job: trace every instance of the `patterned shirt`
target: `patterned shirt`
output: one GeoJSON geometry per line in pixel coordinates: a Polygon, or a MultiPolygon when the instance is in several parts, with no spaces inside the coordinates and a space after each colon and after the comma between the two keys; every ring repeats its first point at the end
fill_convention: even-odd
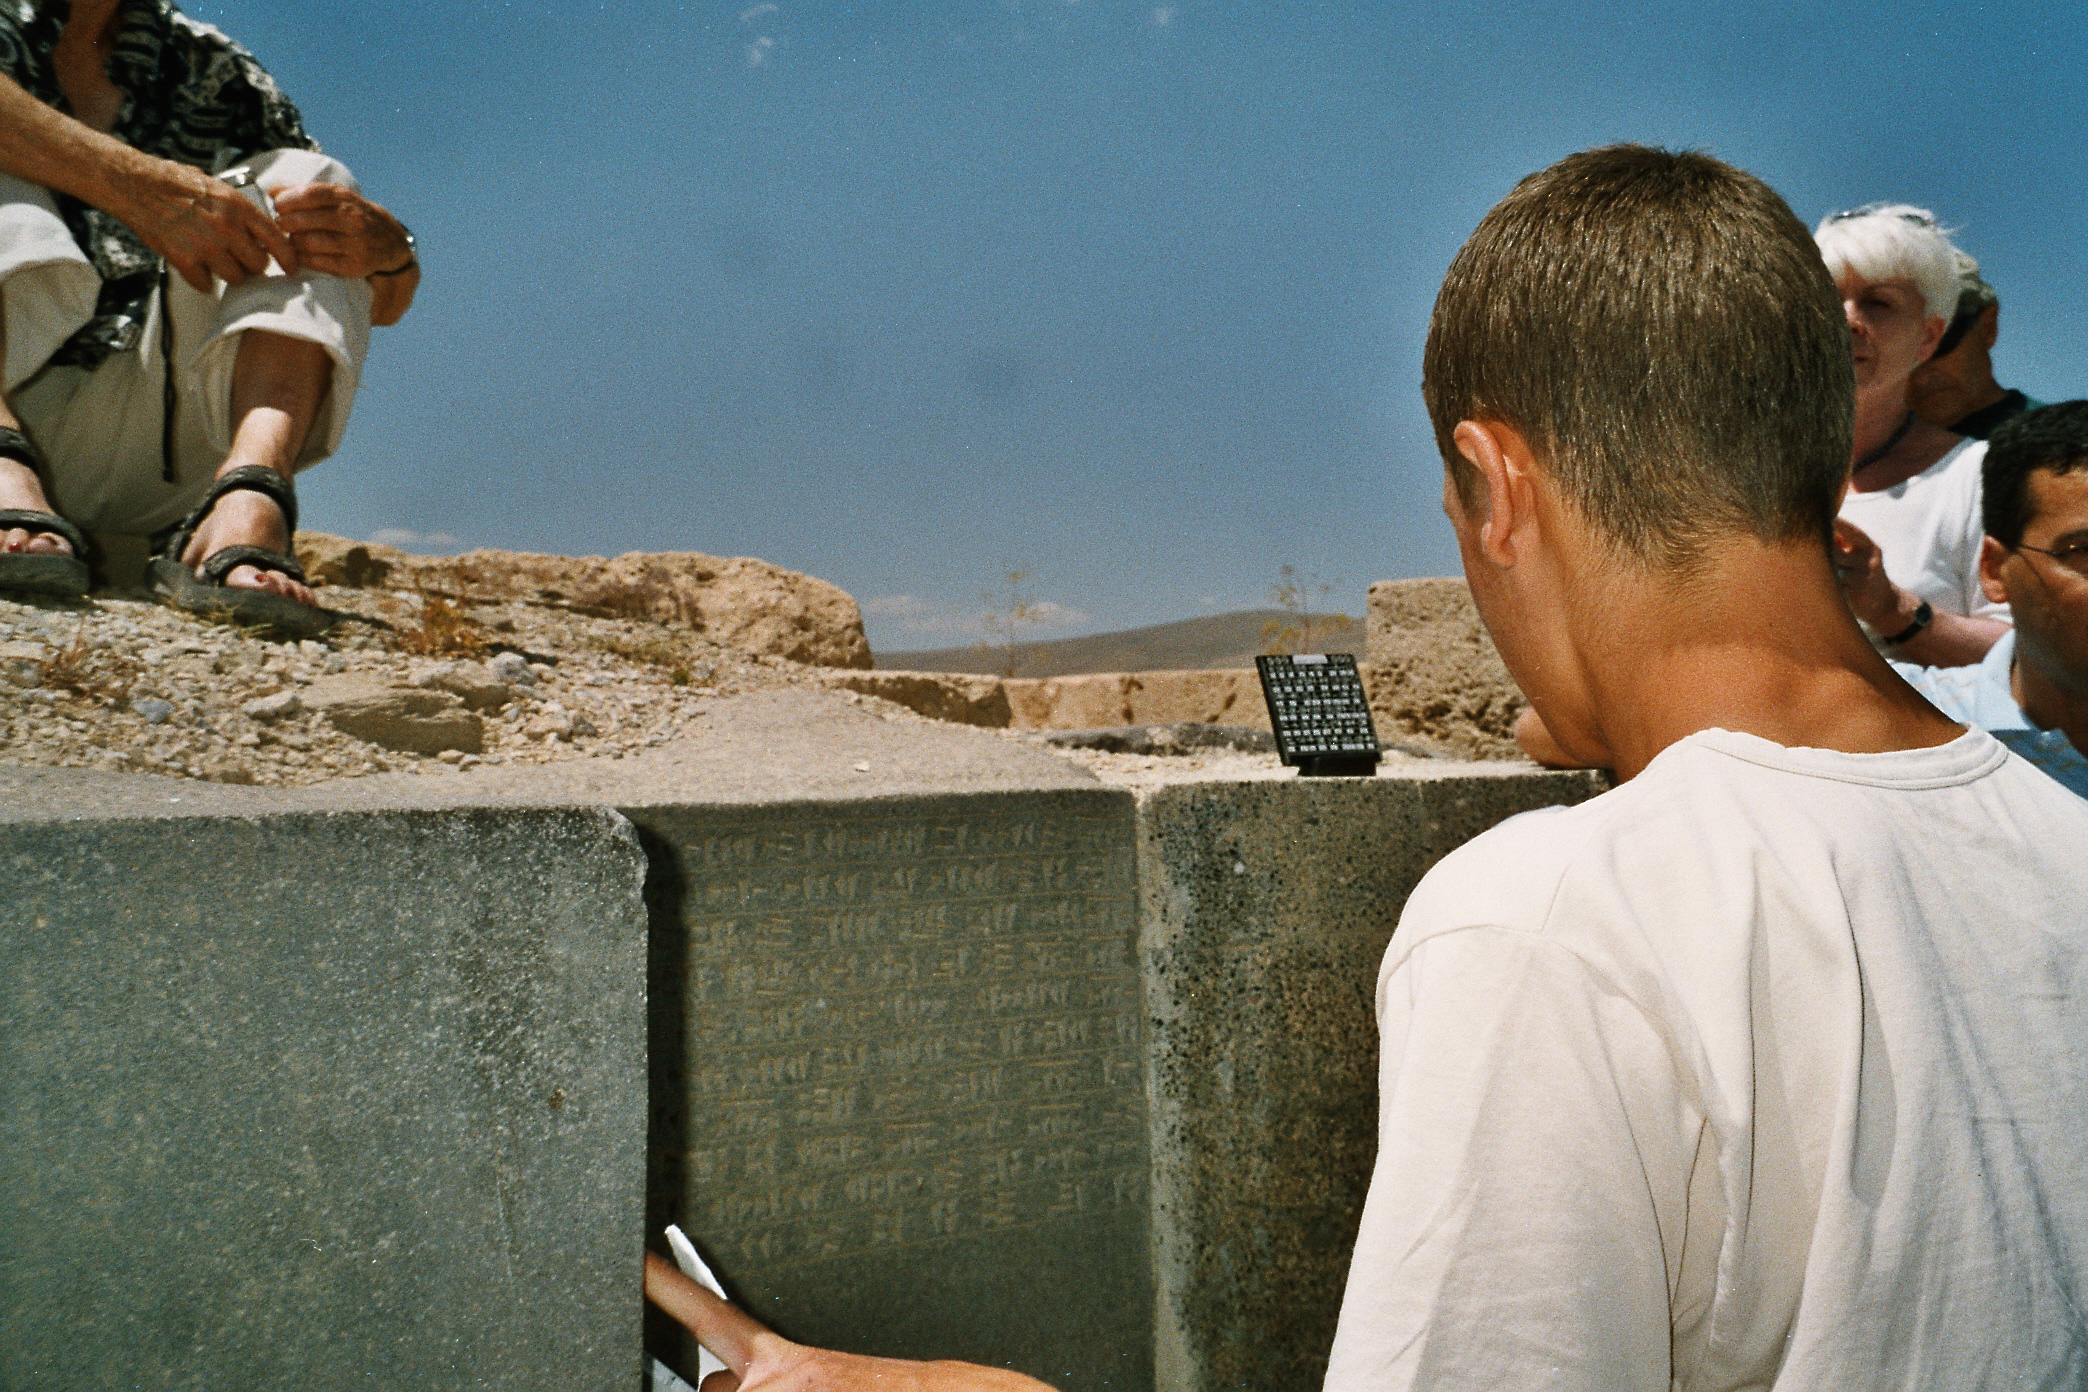
{"type": "MultiPolygon", "coordinates": [[[[180,14],[168,0],[122,0],[107,75],[125,99],[111,134],[142,152],[216,173],[262,151],[286,148],[318,149],[303,129],[298,111],[250,53],[214,28],[180,14]]],[[[136,346],[153,289],[160,279],[161,261],[133,231],[108,214],[64,194],[55,194],[61,216],[103,281],[95,316],[51,357],[51,363],[93,369],[110,355],[136,346]]],[[[72,113],[56,78],[51,56],[70,13],[70,0],[0,0],[0,70],[37,99],[68,115],[72,113]]]]}

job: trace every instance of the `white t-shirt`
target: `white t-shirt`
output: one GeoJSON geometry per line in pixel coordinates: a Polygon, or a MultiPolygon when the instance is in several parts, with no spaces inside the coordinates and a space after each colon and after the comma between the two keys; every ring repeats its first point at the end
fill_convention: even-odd
{"type": "Polygon", "coordinates": [[[1975,729],[1939,748],[1862,756],[1784,746],[1714,729],[1672,745],[1630,782],[1586,804],[1515,817],[1445,858],[1412,894],[1379,976],[1381,1138],[1326,1384],[1334,1392],[1392,1389],[1959,1389],[2088,1386],[2088,805],[1975,729]]]}
{"type": "Polygon", "coordinates": [[[1981,471],[1987,442],[1967,438],[1922,472],[1891,487],[1870,492],[1848,491],[1839,514],[1862,530],[1879,546],[1888,578],[1944,612],[2010,621],[2008,607],[1987,599],[1979,587],[1978,561],[1983,534],[1981,471]]]}

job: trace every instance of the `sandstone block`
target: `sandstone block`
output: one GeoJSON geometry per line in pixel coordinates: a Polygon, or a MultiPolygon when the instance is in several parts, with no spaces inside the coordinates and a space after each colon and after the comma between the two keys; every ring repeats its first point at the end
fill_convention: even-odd
{"type": "Polygon", "coordinates": [[[323,575],[328,583],[389,586],[472,604],[519,602],[547,605],[599,616],[643,620],[692,631],[742,651],[810,664],[855,669],[869,668],[872,661],[857,603],[846,592],[827,582],[753,558],[722,558],[699,553],[629,553],[612,559],[479,550],[452,557],[421,557],[373,544],[354,543],[317,533],[299,532],[296,545],[308,572],[323,575]]]}
{"type": "Polygon", "coordinates": [[[407,554],[385,546],[361,543],[320,533],[299,532],[295,540],[296,558],[314,585],[336,585],[354,588],[374,588],[384,585],[396,565],[396,559],[407,554]]]}
{"type": "Polygon", "coordinates": [[[1207,670],[1088,674],[1038,679],[1008,679],[1005,684],[1015,727],[1049,729],[1090,729],[1134,725],[1168,725],[1186,721],[1269,729],[1269,721],[1257,674],[1251,669],[1207,670]]]}
{"type": "Polygon", "coordinates": [[[345,676],[316,681],[303,695],[304,706],[327,717],[337,730],[393,751],[434,754],[449,748],[479,754],[485,746],[481,717],[464,709],[463,699],[448,691],[382,685],[364,678],[345,676]]]}
{"type": "Polygon", "coordinates": [[[1498,657],[1461,578],[1427,578],[1376,582],[1369,589],[1365,679],[1379,736],[1388,741],[1415,740],[1458,757],[1518,758],[1511,729],[1526,701],[1498,657]]]}
{"type": "Polygon", "coordinates": [[[989,728],[1006,728],[1013,722],[1006,683],[999,677],[964,674],[880,670],[833,673],[826,680],[833,689],[848,690],[889,700],[933,719],[989,728]]]}

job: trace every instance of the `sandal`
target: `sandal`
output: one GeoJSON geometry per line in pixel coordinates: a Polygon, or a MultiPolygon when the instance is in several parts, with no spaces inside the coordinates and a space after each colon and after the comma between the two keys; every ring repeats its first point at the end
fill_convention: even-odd
{"type": "Polygon", "coordinates": [[[45,552],[0,552],[0,591],[73,599],[85,597],[91,587],[87,537],[76,525],[51,512],[21,509],[0,509],[0,532],[18,529],[58,536],[73,547],[71,556],[45,552]]]}
{"type": "MultiPolygon", "coordinates": [[[[0,552],[0,590],[61,598],[84,598],[91,582],[88,539],[79,527],[52,512],[32,509],[0,509],[0,531],[21,530],[57,536],[68,543],[73,553],[68,557],[46,552],[0,552]]],[[[16,428],[0,426],[0,456],[25,466],[41,480],[45,476],[40,459],[29,438],[16,428]]]]}
{"type": "Polygon", "coordinates": [[[294,534],[298,514],[292,483],[266,466],[242,466],[219,477],[189,515],[160,542],[145,574],[149,588],[175,607],[191,613],[260,629],[279,638],[300,639],[317,636],[343,617],[333,611],[266,591],[224,585],[225,576],[241,565],[281,573],[303,585],[309,581],[293,557],[254,545],[233,545],[214,551],[195,569],[179,560],[194,534],[219,499],[232,491],[247,490],[264,493],[282,510],[287,528],[294,534]]]}

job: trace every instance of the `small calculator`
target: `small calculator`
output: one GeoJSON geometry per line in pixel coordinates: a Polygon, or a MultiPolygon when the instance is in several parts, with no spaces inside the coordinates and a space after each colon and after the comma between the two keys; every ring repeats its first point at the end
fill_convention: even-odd
{"type": "Polygon", "coordinates": [[[1301,776],[1372,776],[1379,764],[1380,746],[1354,655],[1344,653],[1257,656],[1256,663],[1282,763],[1298,767],[1301,776]]]}

